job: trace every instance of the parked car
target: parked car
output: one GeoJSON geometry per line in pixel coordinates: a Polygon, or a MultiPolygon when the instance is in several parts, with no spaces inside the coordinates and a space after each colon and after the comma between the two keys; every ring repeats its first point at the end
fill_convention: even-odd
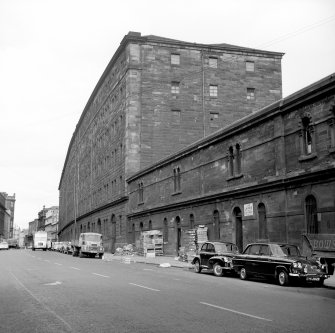
{"type": "Polygon", "coordinates": [[[212,269],[215,276],[223,276],[225,272],[234,272],[232,262],[232,257],[238,253],[238,249],[236,245],[232,243],[226,242],[205,242],[201,247],[197,254],[192,261],[196,273],[200,273],[204,269],[212,269]]]}
{"type": "Polygon", "coordinates": [[[233,259],[233,265],[235,270],[243,281],[250,276],[257,276],[274,279],[282,286],[288,285],[290,281],[294,279],[306,282],[313,282],[319,285],[323,285],[324,280],[328,278],[326,265],[322,265],[315,260],[302,257],[297,246],[289,244],[273,243],[255,243],[247,245],[247,246],[242,254],[236,255],[233,259]]]}
{"type": "Polygon", "coordinates": [[[7,241],[1,241],[0,244],[0,250],[8,250],[9,249],[9,245],[8,245],[7,241]]]}

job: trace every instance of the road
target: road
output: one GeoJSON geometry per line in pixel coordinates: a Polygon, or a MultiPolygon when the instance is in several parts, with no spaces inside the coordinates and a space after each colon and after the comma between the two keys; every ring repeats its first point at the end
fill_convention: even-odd
{"type": "Polygon", "coordinates": [[[260,281],[243,281],[233,277],[218,278],[210,274],[197,274],[192,271],[176,268],[165,268],[137,263],[127,264],[115,261],[109,262],[97,259],[80,258],[55,252],[49,252],[25,250],[0,251],[0,332],[40,332],[44,333],[55,332],[178,332],[334,332],[335,290],[326,288],[299,286],[283,287],[260,281]]]}

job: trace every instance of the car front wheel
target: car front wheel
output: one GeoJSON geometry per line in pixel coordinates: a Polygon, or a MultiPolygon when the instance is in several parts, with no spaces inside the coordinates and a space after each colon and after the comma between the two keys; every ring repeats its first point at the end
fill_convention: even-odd
{"type": "Polygon", "coordinates": [[[213,267],[213,272],[215,276],[222,277],[223,275],[223,270],[222,266],[218,263],[215,263],[213,267]]]}
{"type": "Polygon", "coordinates": [[[286,286],[288,283],[288,274],[284,271],[280,271],[278,275],[278,282],[280,286],[286,286]]]}
{"type": "Polygon", "coordinates": [[[246,280],[247,278],[247,273],[245,268],[243,266],[240,271],[240,277],[242,280],[246,280]]]}
{"type": "Polygon", "coordinates": [[[196,260],[194,264],[194,269],[196,273],[200,273],[201,272],[201,268],[199,260],[196,260]]]}

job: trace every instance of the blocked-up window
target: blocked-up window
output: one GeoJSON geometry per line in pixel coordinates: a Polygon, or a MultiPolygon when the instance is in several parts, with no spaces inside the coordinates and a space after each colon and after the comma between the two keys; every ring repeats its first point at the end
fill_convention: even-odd
{"type": "Polygon", "coordinates": [[[180,65],[180,55],[178,54],[171,54],[171,64],[174,65],[180,65]]]}
{"type": "Polygon", "coordinates": [[[255,88],[247,88],[247,100],[255,100],[255,88]]]}
{"type": "Polygon", "coordinates": [[[179,94],[180,92],[180,83],[176,81],[175,81],[171,83],[171,93],[174,94],[179,94]]]}
{"type": "Polygon", "coordinates": [[[212,113],[211,111],[210,116],[210,126],[213,127],[217,127],[220,125],[218,124],[219,118],[219,114],[217,113],[212,113]]]}
{"type": "Polygon", "coordinates": [[[249,72],[254,72],[255,68],[255,65],[253,61],[246,61],[246,71],[249,72]]]}
{"type": "Polygon", "coordinates": [[[217,68],[218,66],[218,59],[215,57],[209,57],[209,67],[212,68],[217,68]]]}
{"type": "Polygon", "coordinates": [[[210,97],[218,97],[218,86],[216,85],[210,85],[209,89],[210,97]]]}

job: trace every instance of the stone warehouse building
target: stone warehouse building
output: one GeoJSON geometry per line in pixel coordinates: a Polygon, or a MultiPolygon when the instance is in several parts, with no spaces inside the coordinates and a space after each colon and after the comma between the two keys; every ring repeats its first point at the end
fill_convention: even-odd
{"type": "Polygon", "coordinates": [[[143,169],[127,179],[129,202],[128,225],[129,240],[136,241],[141,230],[156,229],[162,230],[165,242],[165,253],[176,254],[180,246],[183,246],[183,232],[197,225],[207,225],[209,239],[235,242],[241,250],[249,243],[260,239],[278,242],[288,242],[302,246],[302,233],[323,234],[335,234],[335,74],[241,119],[183,149],[178,152],[143,169]]]}
{"type": "Polygon", "coordinates": [[[59,234],[60,240],[72,239],[77,233],[85,231],[95,231],[103,233],[106,250],[111,251],[117,246],[127,242],[130,232],[127,217],[129,213],[128,200],[128,187],[126,179],[156,162],[189,145],[281,98],[281,63],[282,53],[264,51],[224,44],[200,44],[185,42],[154,36],[143,36],[139,33],[130,32],[123,40],[101,77],[87,103],[76,127],[69,146],[59,185],[60,198],[59,203],[59,234]]]}

